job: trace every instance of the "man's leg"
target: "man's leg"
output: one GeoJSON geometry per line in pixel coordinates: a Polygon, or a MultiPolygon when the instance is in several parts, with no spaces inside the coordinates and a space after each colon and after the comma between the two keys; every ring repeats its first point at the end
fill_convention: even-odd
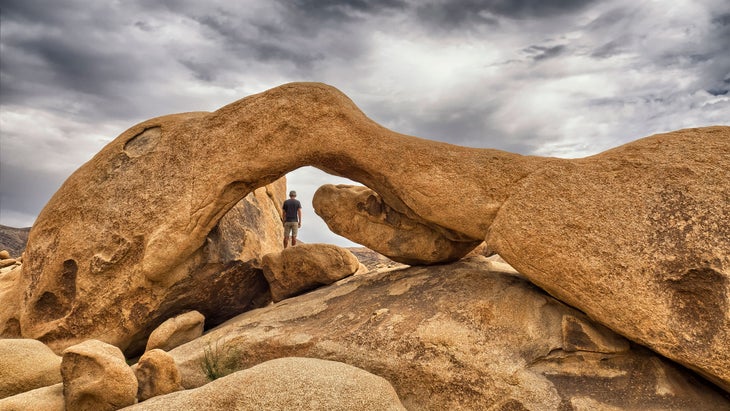
{"type": "MultiPolygon", "coordinates": [[[[286,248],[287,248],[289,240],[289,237],[285,236],[283,242],[283,247],[286,248]]],[[[295,245],[296,240],[294,240],[293,245],[295,245]]]]}
{"type": "Polygon", "coordinates": [[[296,246],[297,241],[298,229],[298,223],[296,222],[292,222],[291,225],[291,230],[292,246],[296,246]]]}
{"type": "Polygon", "coordinates": [[[286,222],[285,221],[283,225],[284,229],[284,234],[283,247],[286,248],[287,248],[289,242],[289,238],[291,230],[290,224],[289,224],[286,222]]]}

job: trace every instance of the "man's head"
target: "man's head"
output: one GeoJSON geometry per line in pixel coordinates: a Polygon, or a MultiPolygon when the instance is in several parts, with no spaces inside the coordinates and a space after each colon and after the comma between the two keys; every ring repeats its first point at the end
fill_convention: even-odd
{"type": "Polygon", "coordinates": [[[296,191],[293,190],[289,192],[290,199],[291,198],[295,198],[297,196],[296,191]]]}

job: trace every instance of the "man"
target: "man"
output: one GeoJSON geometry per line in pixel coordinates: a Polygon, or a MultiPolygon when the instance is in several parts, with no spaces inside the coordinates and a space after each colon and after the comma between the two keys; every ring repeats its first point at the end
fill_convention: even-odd
{"type": "Polygon", "coordinates": [[[296,191],[291,190],[289,194],[290,198],[283,203],[283,208],[284,240],[283,244],[286,249],[288,245],[291,232],[292,246],[296,246],[298,230],[301,226],[301,203],[296,198],[296,191]]]}

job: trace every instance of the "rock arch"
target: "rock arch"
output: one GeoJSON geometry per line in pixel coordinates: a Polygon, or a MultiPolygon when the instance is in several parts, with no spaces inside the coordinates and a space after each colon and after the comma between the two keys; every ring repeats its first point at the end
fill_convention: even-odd
{"type": "Polygon", "coordinates": [[[134,126],[115,139],[66,181],[40,214],[30,234],[23,267],[20,321],[22,335],[63,347],[92,334],[123,348],[169,289],[191,275],[200,258],[207,234],[234,203],[253,189],[271,183],[289,171],[307,165],[363,183],[381,196],[384,203],[404,217],[432,227],[451,241],[471,243],[485,238],[506,260],[547,291],[621,333],[700,372],[728,390],[730,383],[730,313],[728,308],[730,265],[730,184],[730,126],[696,129],[649,137],[586,159],[567,160],[523,156],[498,150],[465,148],[395,133],[368,119],[348,97],[328,85],[294,82],[245,98],[213,112],[186,113],[155,118],[134,126]],[[712,340],[693,337],[693,325],[679,320],[675,311],[692,292],[683,281],[681,292],[665,296],[665,288],[690,274],[692,279],[709,272],[721,290],[710,306],[720,310],[702,317],[718,331],[712,340]],[[39,317],[39,302],[53,291],[70,266],[66,261],[75,261],[75,301],[57,305],[65,311],[39,317]],[[84,305],[86,293],[105,293],[111,303],[104,308],[84,305]],[[141,305],[134,296],[144,293],[154,296],[141,305]]]}

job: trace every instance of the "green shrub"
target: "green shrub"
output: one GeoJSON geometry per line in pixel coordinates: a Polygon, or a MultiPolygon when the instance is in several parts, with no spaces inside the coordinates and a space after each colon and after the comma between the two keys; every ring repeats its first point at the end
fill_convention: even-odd
{"type": "Polygon", "coordinates": [[[218,341],[215,341],[213,346],[209,343],[204,348],[204,354],[201,360],[201,367],[207,378],[212,381],[237,371],[239,368],[241,354],[238,349],[231,347],[219,350],[218,341]]]}

